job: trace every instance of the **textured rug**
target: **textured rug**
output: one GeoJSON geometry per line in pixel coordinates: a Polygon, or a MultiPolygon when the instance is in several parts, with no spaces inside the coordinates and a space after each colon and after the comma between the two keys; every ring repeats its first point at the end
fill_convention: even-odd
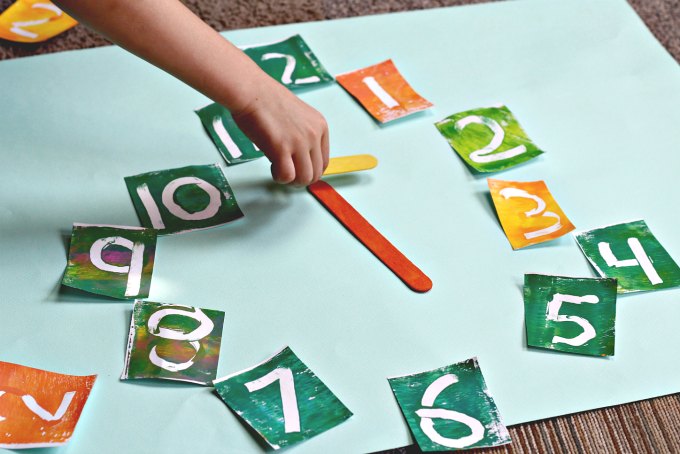
{"type": "MultiPolygon", "coordinates": [[[[562,453],[566,452],[609,453],[663,453],[680,452],[680,393],[645,401],[510,427],[513,442],[510,446],[474,452],[505,453],[562,453]]],[[[253,2],[249,0],[184,0],[188,6],[214,28],[223,30],[346,17],[445,6],[480,3],[487,0],[391,0],[376,2],[365,0],[270,0],[253,2]]],[[[629,0],[653,33],[680,63],[680,0],[629,0]]],[[[90,48],[110,44],[104,39],[80,25],[44,44],[22,45],[0,41],[0,60],[74,49],[90,48]]],[[[408,454],[420,452],[415,446],[390,451],[391,454],[408,454]]],[[[9,6],[14,0],[0,0],[0,11],[9,6]]]]}

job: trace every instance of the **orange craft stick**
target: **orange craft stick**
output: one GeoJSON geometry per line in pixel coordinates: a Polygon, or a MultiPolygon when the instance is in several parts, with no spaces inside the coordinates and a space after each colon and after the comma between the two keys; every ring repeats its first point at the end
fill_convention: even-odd
{"type": "Polygon", "coordinates": [[[308,187],[308,191],[327,209],[360,241],[380,260],[402,280],[408,287],[417,292],[428,292],[432,287],[432,280],[427,276],[375,229],[372,225],[326,182],[320,180],[308,187]]]}

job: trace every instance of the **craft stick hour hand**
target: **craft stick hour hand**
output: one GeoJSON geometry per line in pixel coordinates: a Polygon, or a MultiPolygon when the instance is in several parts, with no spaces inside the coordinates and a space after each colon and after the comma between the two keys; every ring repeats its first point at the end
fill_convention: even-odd
{"type": "Polygon", "coordinates": [[[99,32],[115,43],[178,78],[231,111],[237,123],[255,144],[262,150],[272,163],[272,175],[276,182],[305,186],[319,179],[328,163],[328,128],[322,115],[265,73],[248,57],[195,15],[178,0],[102,0],[92,1],[70,0],[54,0],[56,4],[74,18],[99,32]]]}

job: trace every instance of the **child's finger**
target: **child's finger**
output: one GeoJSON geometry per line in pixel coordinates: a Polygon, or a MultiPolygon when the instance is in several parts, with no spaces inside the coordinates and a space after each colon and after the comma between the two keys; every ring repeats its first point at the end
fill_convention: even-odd
{"type": "Polygon", "coordinates": [[[324,132],[321,139],[321,149],[322,161],[323,165],[322,172],[328,167],[329,161],[329,130],[327,126],[324,128],[324,132]]]}
{"type": "Polygon", "coordinates": [[[272,161],[271,169],[272,177],[277,183],[286,184],[292,183],[296,176],[296,170],[292,159],[290,155],[284,155],[272,161]]]}
{"type": "Polygon", "coordinates": [[[323,158],[321,149],[318,145],[317,147],[313,148],[310,154],[312,164],[313,168],[313,178],[310,183],[316,182],[322,176],[324,168],[323,165],[323,158]]]}
{"type": "Polygon", "coordinates": [[[305,186],[311,183],[313,176],[313,170],[311,157],[309,151],[305,152],[296,152],[293,156],[293,161],[295,169],[295,173],[294,184],[301,186],[305,186]]]}

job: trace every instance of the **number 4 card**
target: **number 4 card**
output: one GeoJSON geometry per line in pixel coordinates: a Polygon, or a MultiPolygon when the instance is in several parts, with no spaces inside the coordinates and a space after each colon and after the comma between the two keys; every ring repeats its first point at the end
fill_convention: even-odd
{"type": "Polygon", "coordinates": [[[218,165],[205,165],[203,166],[191,166],[142,174],[125,178],[126,185],[142,225],[157,230],[159,235],[169,234],[220,226],[243,216],[231,188],[218,165]]]}
{"type": "Polygon", "coordinates": [[[495,172],[509,168],[532,159],[543,153],[528,137],[510,110],[504,106],[476,109],[452,115],[435,124],[442,135],[446,138],[450,145],[472,169],[478,172],[495,172]]]}
{"type": "Polygon", "coordinates": [[[417,93],[413,89],[398,71],[391,59],[381,63],[335,77],[343,88],[348,92],[380,123],[385,123],[429,108],[433,105],[417,93]]]}
{"type": "Polygon", "coordinates": [[[215,381],[214,385],[219,395],[225,403],[259,434],[274,450],[292,445],[324,432],[347,420],[352,414],[311,370],[287,347],[269,359],[257,365],[215,381]]]}
{"type": "Polygon", "coordinates": [[[574,227],[554,199],[543,181],[527,182],[517,182],[488,179],[488,185],[500,222],[513,249],[518,249],[552,240],[562,236],[574,229],[574,227]]]}
{"type": "Polygon", "coordinates": [[[269,75],[292,90],[319,85],[327,84],[333,80],[332,76],[328,73],[300,35],[295,35],[284,40],[268,44],[240,47],[244,52],[269,75]]]}
{"type": "Polygon", "coordinates": [[[529,346],[586,355],[601,356],[613,356],[615,343],[616,289],[616,280],[607,278],[578,278],[533,274],[525,274],[524,290],[525,319],[527,342],[529,346]]]}
{"type": "Polygon", "coordinates": [[[61,374],[5,362],[0,362],[0,448],[17,449],[52,447],[66,444],[72,436],[97,376],[75,376],[61,374]]]}
{"type": "Polygon", "coordinates": [[[680,268],[651,232],[643,220],[603,227],[575,234],[575,238],[584,254],[600,276],[616,278],[618,282],[618,292],[622,293],[655,290],[680,286],[680,268]]]}
{"type": "Polygon", "coordinates": [[[387,379],[420,450],[427,452],[468,449],[503,445],[510,442],[510,436],[502,421],[496,405],[487,388],[476,358],[471,359],[430,371],[387,379]]]}

